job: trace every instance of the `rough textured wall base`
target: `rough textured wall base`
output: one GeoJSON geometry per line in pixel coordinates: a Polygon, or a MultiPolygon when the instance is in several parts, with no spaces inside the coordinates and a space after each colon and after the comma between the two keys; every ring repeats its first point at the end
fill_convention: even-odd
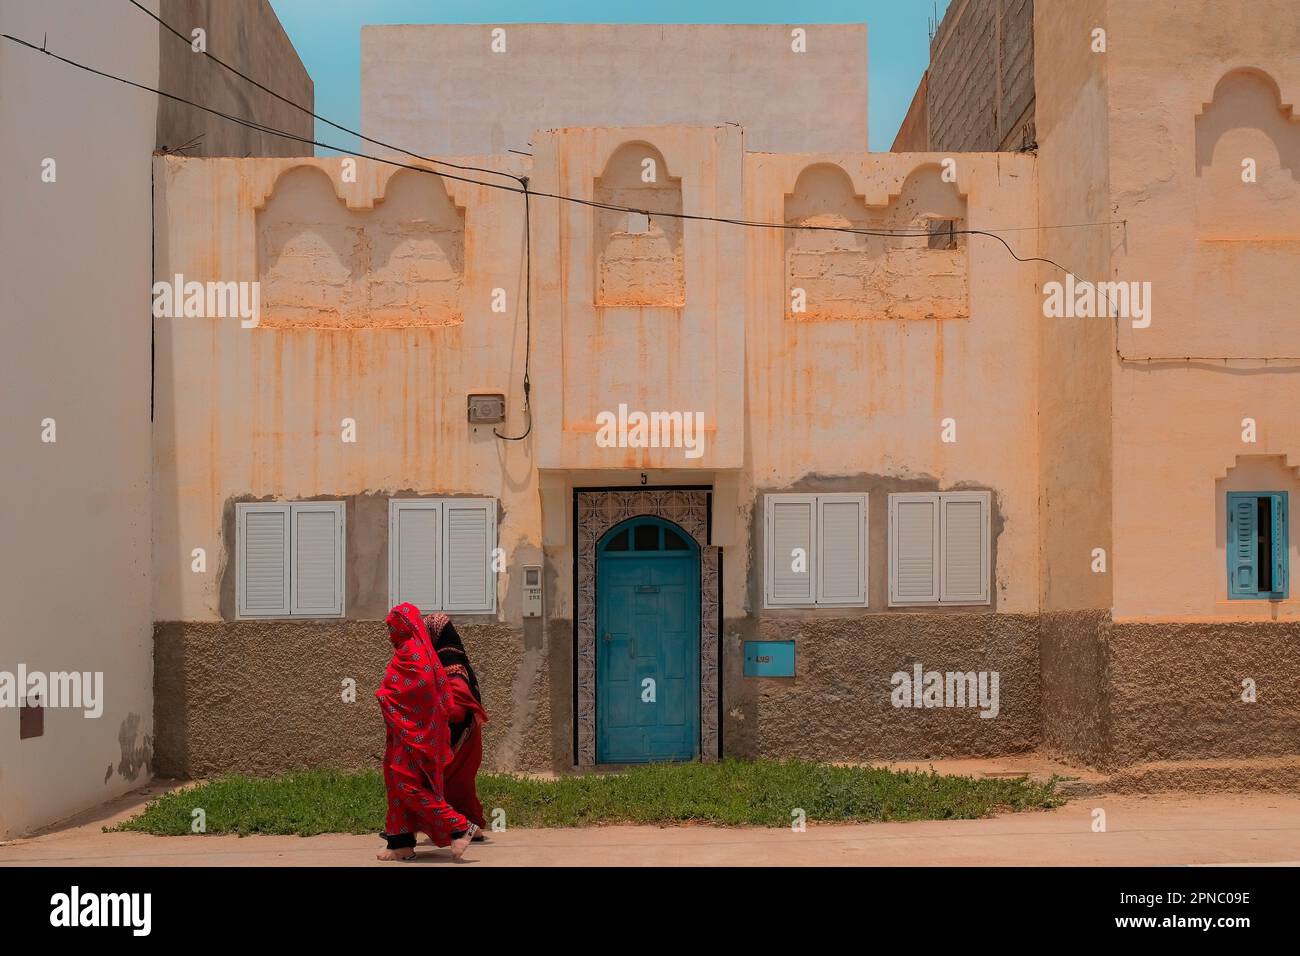
{"type": "Polygon", "coordinates": [[[1300,622],[1113,623],[1105,610],[1043,614],[1040,631],[1043,702],[1043,738],[1046,746],[1067,761],[1109,771],[1153,762],[1254,760],[1300,756],[1300,622]],[[1243,700],[1243,680],[1253,680],[1257,699],[1252,704],[1243,700]]]}
{"type": "MultiPolygon", "coordinates": [[[[318,766],[377,767],[384,747],[383,722],[373,696],[391,651],[382,621],[278,621],[166,622],[155,626],[155,772],[163,776],[198,778],[228,772],[267,774],[318,766]],[[343,679],[356,680],[356,703],[342,702],[343,679]]],[[[457,623],[480,679],[491,720],[484,729],[484,769],[552,770],[551,672],[543,640],[501,624],[457,623]]]]}
{"type": "MultiPolygon", "coordinates": [[[[1243,761],[1259,762],[1280,782],[1300,771],[1300,623],[1113,623],[1103,610],[1035,615],[942,612],[727,620],[723,645],[723,753],[733,757],[848,761],[998,756],[1044,747],[1073,764],[1127,774],[1134,789],[1157,788],[1153,780],[1183,780],[1191,763],[1224,764],[1223,777],[1241,783],[1243,761]],[[999,671],[999,715],[985,720],[977,707],[894,708],[891,676],[920,662],[926,671],[999,671]],[[791,679],[743,677],[744,639],[790,639],[797,640],[797,676],[791,679]],[[1256,702],[1242,701],[1242,680],[1255,681],[1256,702]]],[[[268,774],[317,766],[376,767],[384,744],[383,724],[372,696],[390,652],[383,624],[374,621],[162,622],[155,627],[155,772],[162,776],[201,777],[230,772],[268,774]],[[342,703],[343,679],[357,680],[356,704],[342,703]]],[[[485,770],[566,771],[573,769],[573,621],[560,619],[513,628],[495,623],[457,622],[478,673],[492,720],[485,729],[485,770]]]]}
{"type": "Polygon", "coordinates": [[[1152,623],[1111,623],[1108,649],[1111,767],[1149,761],[1262,758],[1300,755],[1300,622],[1152,623]],[[1256,702],[1243,702],[1243,681],[1249,678],[1255,683],[1256,702]]]}
{"type": "Polygon", "coordinates": [[[1042,696],[1042,735],[1045,748],[1070,763],[1099,766],[1110,751],[1108,712],[1107,640],[1110,628],[1110,614],[1102,609],[1044,613],[1039,620],[1039,650],[1042,696]]]}
{"type": "Polygon", "coordinates": [[[724,752],[730,756],[848,761],[875,759],[916,759],[1004,755],[1033,749],[1039,741],[1040,711],[1037,616],[977,613],[890,613],[849,617],[727,622],[725,652],[724,752]],[[917,661],[928,671],[999,671],[1000,712],[995,719],[980,718],[978,707],[895,708],[891,701],[891,675],[910,670],[917,661]],[[796,638],[796,678],[777,679],[744,678],[742,639],[785,639],[796,638]]]}

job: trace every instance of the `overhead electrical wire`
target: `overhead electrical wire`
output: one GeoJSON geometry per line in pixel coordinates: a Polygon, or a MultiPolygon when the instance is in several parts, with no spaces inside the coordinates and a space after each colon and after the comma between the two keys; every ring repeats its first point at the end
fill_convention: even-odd
{"type": "MultiPolygon", "coordinates": [[[[521,194],[525,200],[525,226],[527,230],[531,197],[545,198],[611,211],[687,221],[706,222],[789,231],[824,231],[883,238],[934,238],[930,231],[896,230],[769,222],[646,209],[561,194],[529,190],[527,177],[485,168],[461,165],[429,158],[366,136],[334,122],[260,84],[213,55],[207,53],[215,62],[276,98],[344,132],[427,163],[468,171],[506,176],[520,184],[515,186],[478,180],[337,146],[224,112],[178,95],[107,72],[54,53],[44,44],[40,46],[9,34],[0,34],[4,38],[83,71],[179,102],[253,130],[355,157],[482,187],[521,194]]],[[[1021,256],[997,231],[981,229],[952,229],[945,235],[978,235],[993,238],[1002,244],[1012,258],[1021,263],[1040,262],[1052,266],[1082,282],[1086,282],[1070,269],[1050,258],[1038,256],[1021,256]]],[[[1124,224],[1126,220],[1015,228],[999,231],[1024,231],[1124,224]]],[[[128,0],[188,44],[184,36],[133,0],[128,0]]],[[[530,289],[526,289],[527,343],[531,342],[530,289]]],[[[526,235],[527,273],[531,274],[531,235],[526,235]]],[[[528,409],[528,355],[525,359],[525,409],[528,409]]],[[[524,434],[515,439],[496,433],[501,439],[520,440],[531,432],[531,415],[529,411],[529,424],[524,434]]],[[[1136,361],[1120,355],[1117,343],[1116,353],[1122,361],[1136,361]]],[[[1148,362],[1166,360],[1149,357],[1148,362]]],[[[1266,361],[1270,359],[1231,359],[1266,361]]]]}
{"type": "MultiPolygon", "coordinates": [[[[521,182],[521,177],[509,172],[474,166],[453,163],[424,156],[370,137],[358,131],[349,128],[329,119],[269,88],[208,51],[205,46],[200,52],[228,71],[278,100],[330,126],[370,143],[417,159],[451,168],[503,176],[521,182]]],[[[136,0],[127,1],[151,18],[193,50],[192,40],[136,0]]]]}
{"type": "Polygon", "coordinates": [[[524,399],[524,408],[527,418],[527,427],[521,435],[514,436],[503,435],[494,427],[493,434],[500,439],[508,441],[522,441],[530,435],[533,425],[530,400],[531,312],[531,242],[530,211],[531,195],[528,191],[528,178],[523,177],[524,197],[525,285],[526,344],[525,349],[525,363],[522,387],[524,399]]]}
{"type": "MultiPolygon", "coordinates": [[[[623,213],[636,213],[654,218],[666,218],[791,231],[824,231],[887,238],[934,238],[936,234],[926,231],[854,228],[847,226],[796,224],[750,220],[648,209],[525,188],[520,177],[521,185],[515,186],[482,181],[333,145],[230,114],[163,90],[94,68],[8,34],[0,34],[4,38],[84,71],[185,104],[254,130],[364,159],[473,185],[539,198],[545,198],[623,213]]],[[[1019,262],[1044,262],[1072,275],[1070,270],[1051,259],[1019,256],[995,231],[983,229],[952,229],[943,235],[980,235],[998,239],[1019,262]]],[[[1122,224],[1122,220],[1052,226],[1015,227],[1020,230],[1029,230],[1122,224]]],[[[440,162],[411,153],[412,157],[431,163],[440,162]]]]}

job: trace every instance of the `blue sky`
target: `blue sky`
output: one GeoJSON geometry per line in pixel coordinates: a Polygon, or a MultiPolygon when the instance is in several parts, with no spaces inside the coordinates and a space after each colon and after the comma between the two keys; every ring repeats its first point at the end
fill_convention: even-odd
{"type": "MultiPolygon", "coordinates": [[[[661,0],[645,5],[607,0],[270,0],[273,7],[315,83],[316,112],[352,129],[360,129],[360,26],[367,24],[398,23],[491,23],[531,22],[780,23],[800,24],[867,22],[869,42],[869,136],[872,150],[888,151],[928,61],[927,20],[946,11],[949,0],[676,0],[661,0]]],[[[357,145],[352,138],[318,122],[317,139],[350,148],[357,145]]]]}

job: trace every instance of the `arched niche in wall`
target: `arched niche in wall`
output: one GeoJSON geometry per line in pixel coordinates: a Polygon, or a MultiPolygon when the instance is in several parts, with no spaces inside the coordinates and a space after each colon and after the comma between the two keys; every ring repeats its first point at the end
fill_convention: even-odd
{"type": "Polygon", "coordinates": [[[891,194],[889,203],[873,221],[882,230],[898,234],[928,233],[928,238],[907,237],[887,240],[886,269],[892,280],[892,295],[887,310],[891,317],[905,319],[960,319],[969,317],[969,262],[967,236],[959,231],[967,228],[967,201],[953,182],[944,182],[940,165],[928,163],[910,171],[896,195],[891,194]]]}
{"type": "Polygon", "coordinates": [[[1195,119],[1196,207],[1198,237],[1205,239],[1268,240],[1300,238],[1300,118],[1294,117],[1292,106],[1284,104],[1278,84],[1268,73],[1251,66],[1228,71],[1216,84],[1210,101],[1205,103],[1195,119]]]}
{"type": "Polygon", "coordinates": [[[261,283],[262,325],[277,327],[346,328],[440,326],[463,322],[462,292],[464,281],[465,236],[464,211],[454,205],[438,177],[402,169],[390,178],[384,196],[372,210],[349,210],[338,196],[329,177],[319,167],[306,165],[293,168],[281,175],[263,209],[257,213],[258,272],[261,283]]]}
{"type": "Polygon", "coordinates": [[[805,167],[785,201],[784,223],[807,228],[787,230],[785,238],[786,318],[795,321],[882,319],[963,318],[967,316],[967,262],[964,238],[953,230],[965,227],[966,204],[953,184],[942,182],[938,165],[926,165],[912,171],[884,207],[868,207],[843,168],[826,162],[805,167]],[[930,237],[859,235],[836,229],[857,229],[877,233],[931,233],[930,237]]]}
{"type": "Polygon", "coordinates": [[[879,271],[878,262],[885,252],[884,239],[834,230],[868,228],[869,218],[862,194],[857,194],[848,175],[841,167],[825,162],[806,167],[798,176],[792,192],[784,197],[784,223],[798,228],[785,231],[786,317],[797,322],[870,317],[868,286],[879,271]]]}
{"type": "MultiPolygon", "coordinates": [[[[594,261],[595,305],[600,306],[656,307],[681,308],[685,303],[685,278],[682,219],[659,216],[646,216],[598,208],[594,210],[594,261]]],[[[619,147],[610,157],[601,175],[595,181],[594,197],[597,202],[681,214],[682,206],[681,179],[670,175],[663,155],[653,146],[644,142],[629,142],[619,147]]]]}

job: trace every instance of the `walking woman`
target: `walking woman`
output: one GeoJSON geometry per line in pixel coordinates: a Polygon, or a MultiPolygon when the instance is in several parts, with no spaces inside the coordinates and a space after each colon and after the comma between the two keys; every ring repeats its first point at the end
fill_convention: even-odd
{"type": "MultiPolygon", "coordinates": [[[[451,689],[452,701],[449,717],[452,758],[446,769],[444,779],[446,800],[480,829],[486,826],[482,807],[476,792],[476,778],[482,759],[482,725],[488,721],[477,680],[461,639],[447,614],[434,613],[424,620],[441,664],[447,675],[451,689]]],[[[481,832],[472,836],[476,842],[485,838],[481,832]]]]}
{"type": "Polygon", "coordinates": [[[406,603],[393,607],[386,620],[394,652],[377,695],[387,728],[384,774],[387,802],[385,832],[388,848],[377,856],[381,860],[413,860],[416,833],[427,833],[437,847],[451,846],[453,858],[459,859],[479,828],[447,804],[444,793],[444,771],[451,758],[449,715],[452,705],[452,690],[416,606],[406,603]]]}

